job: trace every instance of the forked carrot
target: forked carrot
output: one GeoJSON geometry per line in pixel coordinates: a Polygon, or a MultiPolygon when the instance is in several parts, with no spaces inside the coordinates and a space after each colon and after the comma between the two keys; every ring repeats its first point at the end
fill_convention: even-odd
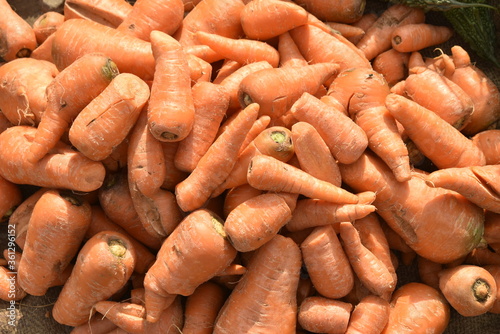
{"type": "Polygon", "coordinates": [[[115,28],[121,23],[132,10],[132,5],[126,1],[120,0],[69,0],[64,2],[63,13],[66,19],[66,20],[78,18],[93,21],[110,27],[115,28]]]}
{"type": "Polygon", "coordinates": [[[0,0],[0,9],[3,14],[3,19],[0,24],[0,33],[2,44],[0,47],[0,57],[3,61],[8,62],[18,58],[29,57],[31,53],[37,46],[37,40],[32,26],[14,10],[10,3],[6,0],[0,0]]]}
{"type": "Polygon", "coordinates": [[[415,23],[397,27],[392,33],[391,37],[392,39],[392,47],[400,52],[408,52],[419,51],[425,48],[441,44],[449,40],[453,35],[453,29],[447,26],[441,26],[425,23],[415,23]]]}
{"type": "Polygon", "coordinates": [[[348,326],[345,334],[372,334],[381,333],[387,323],[389,318],[390,306],[388,301],[375,295],[367,295],[366,297],[362,298],[358,304],[357,303],[351,313],[348,326]]]}
{"type": "Polygon", "coordinates": [[[309,331],[317,333],[344,333],[347,329],[353,306],[352,304],[339,300],[327,298],[320,296],[312,296],[307,298],[301,303],[297,320],[301,327],[309,331]]]}

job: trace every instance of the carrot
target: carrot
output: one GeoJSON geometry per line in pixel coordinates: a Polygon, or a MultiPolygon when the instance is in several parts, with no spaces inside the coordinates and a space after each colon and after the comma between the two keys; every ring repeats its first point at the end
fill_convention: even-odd
{"type": "Polygon", "coordinates": [[[187,172],[191,172],[216,138],[217,131],[229,106],[229,94],[223,86],[217,85],[210,82],[201,82],[192,86],[192,93],[194,106],[195,110],[193,127],[190,133],[179,144],[174,157],[174,165],[179,169],[187,172]]]}
{"type": "MultiPolygon", "coordinates": [[[[232,74],[237,70],[243,66],[243,64],[239,63],[236,61],[226,58],[222,60],[220,65],[216,67],[216,72],[215,76],[212,81],[212,83],[216,84],[220,84],[225,78],[232,74]]],[[[195,45],[195,47],[204,47],[211,50],[208,46],[200,44],[201,45],[195,45]]]]}
{"type": "Polygon", "coordinates": [[[178,204],[181,209],[186,212],[199,208],[209,199],[213,191],[217,189],[228,176],[236,161],[242,143],[248,131],[257,118],[259,110],[258,104],[252,104],[239,113],[231,124],[214,142],[200,160],[194,170],[187,178],[176,185],[175,192],[178,204]]]}
{"type": "Polygon", "coordinates": [[[37,46],[36,36],[31,25],[15,11],[7,0],[0,0],[0,9],[3,14],[3,18],[0,24],[0,57],[3,61],[8,62],[18,58],[29,57],[31,53],[37,46]]]}
{"type": "MultiPolygon", "coordinates": [[[[157,308],[155,304],[150,303],[161,297],[180,294],[186,296],[191,295],[199,285],[207,281],[219,273],[231,263],[236,256],[237,252],[228,240],[221,218],[210,211],[205,209],[200,209],[192,212],[184,218],[174,231],[168,236],[157,255],[157,259],[151,268],[147,272],[144,280],[147,315],[148,321],[155,322],[162,310],[157,308]]],[[[162,307],[169,306],[165,303],[162,307]]]]}
{"type": "Polygon", "coordinates": [[[0,79],[3,83],[0,87],[0,108],[3,114],[12,124],[19,125],[27,125],[36,126],[40,122],[41,116],[45,109],[47,103],[45,95],[45,91],[47,87],[58,73],[58,71],[54,64],[47,61],[28,58],[20,58],[11,61],[0,67],[0,79]]]}
{"type": "Polygon", "coordinates": [[[386,326],[382,332],[383,334],[396,333],[427,333],[432,330],[435,333],[443,333],[450,321],[450,308],[445,299],[439,291],[425,284],[416,282],[411,282],[403,285],[394,292],[390,304],[389,320],[386,326]]]}
{"type": "Polygon", "coordinates": [[[420,175],[413,176],[409,181],[403,182],[397,181],[387,166],[376,156],[372,153],[366,152],[360,159],[349,165],[339,164],[343,182],[354,191],[376,191],[377,195],[373,203],[377,208],[377,212],[390,227],[418,254],[430,260],[440,263],[446,263],[451,262],[466,255],[480,243],[482,237],[484,216],[483,210],[479,208],[457,193],[441,188],[433,188],[428,186],[420,175]],[[438,225],[442,227],[437,229],[430,227],[438,225]]]}
{"type": "Polygon", "coordinates": [[[212,65],[206,61],[192,54],[187,54],[188,65],[190,72],[191,86],[199,82],[207,82],[211,81],[212,75],[212,65]]]}
{"type": "Polygon", "coordinates": [[[320,63],[307,66],[297,67],[286,67],[267,69],[252,73],[245,77],[241,82],[239,88],[238,96],[241,106],[244,107],[252,103],[259,103],[260,107],[260,115],[268,115],[273,119],[282,116],[301,96],[304,93],[314,94],[325,81],[337,73],[338,69],[338,65],[327,63],[320,63]]]}
{"type": "Polygon", "coordinates": [[[287,230],[291,232],[303,230],[307,229],[311,227],[327,225],[332,224],[337,227],[338,224],[343,221],[352,221],[363,217],[375,211],[375,206],[366,203],[352,204],[336,204],[326,200],[310,199],[301,199],[297,201],[297,205],[294,211],[291,219],[286,226],[287,230]]]}
{"type": "Polygon", "coordinates": [[[70,334],[109,334],[109,332],[117,328],[117,326],[107,318],[104,317],[98,313],[95,313],[85,324],[79,325],[75,327],[71,330],[70,334]]]}
{"type": "Polygon", "coordinates": [[[339,334],[344,333],[347,329],[353,305],[339,300],[331,299],[319,296],[312,296],[307,298],[301,303],[297,320],[301,327],[311,332],[320,333],[326,333],[339,334]]]}
{"type": "Polygon", "coordinates": [[[130,278],[136,261],[135,252],[129,240],[124,236],[116,232],[106,231],[95,235],[84,244],[78,254],[74,269],[59,295],[53,307],[52,314],[57,322],[70,326],[77,326],[86,322],[91,316],[93,312],[93,305],[99,301],[105,300],[123,287],[130,278]]]}
{"type": "Polygon", "coordinates": [[[243,30],[241,26],[241,12],[246,4],[241,0],[203,0],[198,3],[184,18],[180,27],[173,36],[177,40],[184,46],[198,44],[194,35],[199,31],[211,33],[230,38],[239,38],[243,36],[243,30]]]}
{"type": "Polygon", "coordinates": [[[308,15],[307,11],[296,3],[278,0],[259,0],[248,2],[240,13],[241,17],[241,25],[246,37],[251,39],[262,40],[267,40],[276,37],[285,32],[296,27],[307,23],[308,19],[308,15]],[[282,23],[277,26],[276,22],[282,23]]]}
{"type": "Polygon", "coordinates": [[[335,97],[347,106],[348,113],[366,134],[369,148],[385,161],[392,170],[398,181],[404,181],[410,178],[410,167],[408,151],[402,138],[397,126],[396,121],[386,108],[385,103],[386,97],[390,92],[389,87],[382,75],[371,69],[359,68],[344,71],[337,76],[329,87],[328,95],[335,97]],[[342,100],[342,96],[349,96],[348,102],[342,100]]]}
{"type": "Polygon", "coordinates": [[[185,12],[189,12],[202,1],[200,0],[183,0],[184,6],[184,10],[185,12]]]}
{"type": "Polygon", "coordinates": [[[486,313],[492,307],[497,295],[497,288],[495,279],[487,270],[481,267],[472,265],[460,265],[453,268],[445,269],[439,273],[439,286],[441,291],[446,299],[455,310],[460,314],[467,317],[475,316],[486,313]]]}
{"type": "Polygon", "coordinates": [[[327,145],[335,159],[343,163],[350,163],[355,161],[361,155],[368,145],[368,139],[364,131],[350,118],[339,109],[325,103],[308,93],[304,93],[292,106],[290,110],[292,114],[297,120],[306,122],[312,125],[316,129],[327,145]]]}
{"type": "Polygon", "coordinates": [[[132,6],[129,2],[122,0],[68,0],[64,2],[63,12],[66,20],[78,18],[96,22],[109,27],[115,28],[129,15],[132,10],[132,6]]]}
{"type": "Polygon", "coordinates": [[[155,67],[155,60],[151,50],[151,44],[138,38],[128,35],[113,28],[105,26],[101,24],[83,19],[72,19],[64,22],[54,34],[52,42],[52,58],[60,72],[85,54],[98,52],[103,53],[110,57],[116,64],[120,72],[125,72],[134,74],[147,81],[152,79],[155,67]],[[72,44],[72,48],[67,46],[72,44]],[[136,60],[141,58],[141,62],[136,60]]]}
{"type": "Polygon", "coordinates": [[[372,11],[368,12],[369,11],[365,11],[358,21],[351,23],[352,26],[360,28],[364,31],[363,35],[355,37],[348,38],[352,43],[356,45],[361,39],[369,28],[373,25],[378,18],[378,14],[372,11]]]}
{"type": "Polygon", "coordinates": [[[8,220],[16,209],[17,206],[23,202],[23,196],[21,190],[18,185],[11,182],[0,176],[0,221],[4,222],[4,221],[8,220]]]}
{"type": "Polygon", "coordinates": [[[426,182],[433,187],[440,187],[456,191],[480,207],[496,213],[500,213],[500,187],[496,185],[494,180],[500,176],[500,165],[487,165],[485,166],[478,166],[455,168],[447,168],[438,170],[433,172],[426,177],[426,182]]]}
{"type": "Polygon", "coordinates": [[[205,45],[197,44],[199,45],[195,45],[183,46],[183,48],[184,52],[189,55],[193,55],[209,63],[214,63],[216,62],[224,59],[223,57],[207,46],[205,45]]]}
{"type": "Polygon", "coordinates": [[[197,31],[194,36],[198,43],[209,46],[210,48],[224,57],[238,62],[244,64],[261,61],[266,61],[273,67],[277,67],[279,63],[279,53],[274,47],[262,41],[250,39],[239,39],[227,37],[213,33],[210,33],[202,31],[197,31]]]}
{"type": "Polygon", "coordinates": [[[69,139],[74,147],[90,159],[97,161],[103,160],[111,154],[114,148],[124,140],[136,122],[142,109],[148,100],[150,93],[148,85],[141,78],[129,73],[121,73],[116,76],[103,91],[84,108],[78,114],[71,124],[69,131],[69,139]]]}
{"type": "Polygon", "coordinates": [[[59,26],[63,23],[65,19],[64,15],[58,12],[54,11],[47,11],[36,18],[32,25],[38,45],[42,44],[48,37],[56,31],[59,26]]]}
{"type": "Polygon", "coordinates": [[[239,205],[249,199],[259,195],[264,192],[251,186],[247,182],[245,184],[232,188],[226,192],[225,197],[224,195],[223,215],[225,219],[231,211],[239,205]]]}
{"type": "Polygon", "coordinates": [[[447,26],[441,26],[425,23],[416,23],[412,24],[407,24],[402,26],[398,26],[392,33],[391,38],[393,48],[400,52],[408,52],[419,51],[425,48],[441,44],[449,40],[453,35],[453,29],[447,26]]]}
{"type": "Polygon", "coordinates": [[[30,219],[22,258],[20,262],[18,273],[18,281],[21,287],[29,294],[39,296],[44,295],[58,275],[62,273],[77,253],[84,238],[91,221],[91,209],[89,203],[83,201],[76,196],[56,190],[50,190],[43,193],[34,206],[30,219]]]}
{"type": "Polygon", "coordinates": [[[480,165],[485,165],[485,158],[483,153],[466,137],[457,129],[427,108],[414,101],[399,95],[392,93],[386,96],[386,107],[396,120],[402,124],[407,134],[421,152],[435,164],[438,168],[461,167],[480,165]],[[427,125],[431,123],[435,125],[431,129],[427,125]]]}
{"type": "Polygon", "coordinates": [[[315,289],[321,296],[333,299],[338,299],[346,296],[353,287],[354,283],[354,275],[351,266],[334,229],[331,225],[325,225],[314,228],[304,241],[301,242],[300,246],[305,267],[315,289]]]}
{"type": "Polygon", "coordinates": [[[388,50],[381,53],[374,58],[372,64],[373,69],[377,72],[383,75],[389,86],[391,87],[402,80],[406,78],[408,74],[408,69],[409,53],[404,52],[400,52],[392,48],[388,50]]]}
{"type": "Polygon", "coordinates": [[[53,63],[52,50],[52,42],[54,38],[54,34],[50,34],[44,42],[40,44],[35,48],[31,54],[30,58],[36,59],[39,60],[44,60],[53,63]]]}
{"type": "Polygon", "coordinates": [[[439,290],[439,274],[444,268],[443,264],[437,263],[420,256],[418,256],[417,259],[418,276],[421,282],[430,286],[438,290],[439,290]]]}
{"type": "Polygon", "coordinates": [[[213,334],[229,333],[274,332],[294,333],[296,326],[297,307],[296,294],[300,274],[301,258],[299,246],[291,239],[278,234],[254,252],[247,266],[247,271],[242,277],[232,291],[219,313],[214,328],[213,334]]]}
{"type": "Polygon", "coordinates": [[[308,62],[304,58],[297,46],[295,42],[288,31],[287,31],[279,35],[278,44],[278,50],[280,57],[280,62],[279,66],[282,67],[291,66],[295,66],[299,67],[308,65],[308,62]]]}
{"type": "Polygon", "coordinates": [[[186,298],[186,303],[184,313],[184,323],[182,329],[182,333],[187,334],[211,334],[212,332],[216,317],[226,298],[226,291],[219,285],[210,281],[202,284],[191,295],[186,298]]]}
{"type": "Polygon", "coordinates": [[[105,159],[101,160],[107,172],[116,172],[122,169],[126,166],[127,162],[127,156],[129,141],[127,136],[125,139],[120,142],[117,146],[113,147],[111,152],[105,159]]]}
{"type": "Polygon", "coordinates": [[[13,126],[0,134],[0,176],[14,183],[21,184],[28,184],[41,187],[63,188],[78,191],[89,192],[97,189],[102,185],[105,175],[105,170],[102,163],[93,161],[87,158],[80,153],[73,150],[68,146],[60,142],[54,150],[36,163],[30,163],[28,160],[29,151],[34,139],[36,129],[30,126],[13,126]]]}
{"type": "Polygon", "coordinates": [[[171,36],[179,27],[184,16],[184,5],[182,0],[156,1],[154,0],[137,0],[134,4],[130,12],[116,28],[118,30],[147,41],[150,41],[150,33],[154,30],[161,31],[171,36]]]}
{"type": "Polygon", "coordinates": [[[296,3],[303,7],[311,14],[323,21],[329,21],[345,23],[352,23],[360,19],[364,12],[365,8],[366,2],[357,0],[349,1],[342,3],[333,3],[323,0],[318,1],[310,0],[298,0],[296,3]]]}
{"type": "Polygon", "coordinates": [[[500,163],[499,155],[500,151],[500,129],[491,129],[482,131],[474,135],[471,139],[474,144],[482,151],[485,156],[487,165],[492,165],[500,163]]]}
{"type": "Polygon", "coordinates": [[[488,211],[486,211],[485,214],[484,228],[484,232],[483,236],[487,244],[495,244],[500,243],[500,214],[488,211]]]}
{"type": "Polygon", "coordinates": [[[18,279],[17,271],[19,266],[20,258],[22,258],[22,254],[18,252],[12,250],[9,245],[9,248],[5,249],[3,253],[4,258],[7,262],[7,266],[0,266],[0,300],[11,302],[21,300],[29,294],[21,288],[18,279]]]}
{"type": "Polygon", "coordinates": [[[488,247],[484,247],[484,245],[478,245],[478,247],[472,250],[465,258],[464,263],[478,266],[493,265],[500,265],[500,254],[494,251],[488,247]]]}
{"type": "Polygon", "coordinates": [[[0,112],[0,133],[1,133],[13,125],[1,111],[0,112]]]}
{"type": "Polygon", "coordinates": [[[263,115],[258,118],[254,123],[248,132],[241,146],[239,153],[241,154],[252,141],[261,133],[268,127],[272,127],[271,123],[271,119],[268,115],[263,115]]]}
{"type": "Polygon", "coordinates": [[[449,78],[464,90],[466,94],[470,96],[474,104],[474,111],[469,122],[462,131],[467,135],[474,135],[486,129],[500,118],[500,90],[486,74],[472,63],[468,54],[462,47],[456,45],[451,48],[453,61],[455,69],[449,78]]]}
{"type": "Polygon", "coordinates": [[[495,300],[492,307],[488,311],[489,313],[500,314],[500,291],[498,287],[500,286],[500,265],[487,265],[482,267],[485,269],[494,277],[496,286],[497,286],[497,294],[495,300]]]}
{"type": "Polygon", "coordinates": [[[171,191],[175,191],[175,186],[189,175],[190,173],[177,168],[175,165],[175,156],[177,153],[180,142],[162,142],[163,153],[165,161],[165,165],[166,173],[165,178],[161,186],[161,188],[171,191]]]}
{"type": "Polygon", "coordinates": [[[397,27],[409,24],[423,23],[425,19],[425,15],[423,10],[419,8],[406,6],[401,4],[394,4],[385,9],[373,24],[366,30],[365,34],[356,44],[357,47],[362,50],[368,60],[372,60],[379,54],[391,48],[392,42],[392,33],[397,27]]]}
{"type": "Polygon", "coordinates": [[[361,300],[353,309],[346,332],[346,334],[373,334],[380,333],[388,322],[390,309],[389,302],[375,295],[368,295],[361,300]]]}

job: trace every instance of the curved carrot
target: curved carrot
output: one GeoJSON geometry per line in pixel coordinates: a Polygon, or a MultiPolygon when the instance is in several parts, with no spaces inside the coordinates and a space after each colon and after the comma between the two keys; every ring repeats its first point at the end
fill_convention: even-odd
{"type": "Polygon", "coordinates": [[[0,176],[0,221],[4,221],[10,218],[17,206],[23,202],[23,198],[21,190],[18,185],[11,182],[0,176]]]}
{"type": "Polygon", "coordinates": [[[389,302],[375,295],[368,295],[360,300],[360,302],[356,305],[351,313],[348,326],[345,334],[372,334],[381,333],[388,321],[389,317],[390,307],[389,302]]]}
{"type": "Polygon", "coordinates": [[[297,46],[295,42],[288,31],[287,31],[279,35],[278,44],[278,50],[280,57],[280,67],[293,66],[304,66],[308,65],[308,63],[303,56],[297,46]]]}
{"type": "Polygon", "coordinates": [[[327,298],[320,296],[312,296],[307,298],[301,303],[297,320],[301,327],[309,331],[317,333],[344,333],[347,329],[353,306],[352,304],[339,300],[327,298]],[[326,317],[329,321],[324,321],[326,317]]]}
{"type": "Polygon", "coordinates": [[[132,10],[132,6],[129,2],[122,0],[67,0],[64,4],[63,13],[66,19],[66,20],[78,18],[96,22],[103,25],[115,28],[123,21],[132,10]]]}
{"type": "Polygon", "coordinates": [[[79,252],[75,266],[53,307],[52,314],[57,322],[71,326],[77,326],[86,322],[92,314],[93,305],[99,301],[106,300],[123,287],[131,276],[136,260],[136,256],[130,241],[124,236],[116,232],[106,231],[95,235],[85,243],[79,252]]]}
{"type": "Polygon", "coordinates": [[[37,42],[35,34],[31,25],[15,11],[7,0],[0,0],[0,10],[3,14],[3,18],[0,24],[0,59],[6,62],[12,61],[17,58],[28,57],[30,56],[32,51],[37,47],[37,42]]]}
{"type": "Polygon", "coordinates": [[[487,165],[492,165],[500,163],[500,129],[491,129],[489,130],[485,130],[478,133],[471,138],[472,142],[482,151],[485,156],[487,165]]]}
{"type": "Polygon", "coordinates": [[[400,52],[408,52],[419,51],[425,48],[443,43],[449,40],[453,35],[453,29],[447,26],[441,26],[424,23],[416,23],[414,24],[407,24],[396,28],[392,33],[391,37],[392,47],[400,52]]]}
{"type": "Polygon", "coordinates": [[[58,12],[54,11],[49,11],[42,14],[34,21],[32,25],[37,41],[38,45],[42,44],[46,39],[56,31],[59,26],[63,23],[65,19],[64,15],[58,12]]]}

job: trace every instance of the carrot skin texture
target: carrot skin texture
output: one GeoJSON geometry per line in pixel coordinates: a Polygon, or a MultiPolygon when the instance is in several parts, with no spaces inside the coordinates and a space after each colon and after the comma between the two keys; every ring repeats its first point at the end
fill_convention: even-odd
{"type": "Polygon", "coordinates": [[[64,15],[59,12],[53,11],[49,11],[42,14],[34,21],[32,25],[36,38],[38,45],[42,44],[46,39],[56,31],[59,26],[63,23],[65,19],[64,15]]]}
{"type": "Polygon", "coordinates": [[[485,156],[486,161],[486,165],[494,165],[500,163],[500,129],[491,129],[482,131],[474,135],[471,139],[474,144],[482,151],[485,156]]]}
{"type": "Polygon", "coordinates": [[[453,35],[453,31],[450,27],[433,25],[424,23],[417,23],[415,24],[408,24],[404,26],[397,27],[392,33],[392,47],[399,52],[409,52],[418,51],[428,47],[443,43],[450,39],[453,35]]]}
{"type": "Polygon", "coordinates": [[[295,42],[288,31],[279,35],[278,40],[278,51],[280,55],[280,67],[295,66],[299,67],[308,65],[308,63],[303,56],[297,46],[295,42]]]}
{"type": "Polygon", "coordinates": [[[300,250],[293,240],[278,234],[272,239],[261,247],[253,254],[247,267],[247,271],[234,288],[220,311],[214,327],[213,334],[234,333],[247,333],[253,331],[275,332],[280,331],[287,333],[295,332],[297,311],[296,292],[299,280],[301,261],[300,250]]]}
{"type": "Polygon", "coordinates": [[[97,161],[105,160],[112,152],[114,147],[118,146],[126,137],[135,123],[143,107],[149,98],[150,92],[148,85],[140,78],[132,74],[127,73],[123,73],[116,76],[103,91],[84,108],[74,120],[69,129],[69,138],[71,142],[78,150],[91,159],[97,161]]]}
{"type": "Polygon", "coordinates": [[[96,22],[109,27],[115,28],[129,15],[132,10],[132,5],[126,1],[120,0],[108,0],[104,1],[100,0],[67,0],[64,4],[63,13],[66,19],[66,20],[78,18],[96,22]]]}
{"type": "Polygon", "coordinates": [[[389,317],[390,307],[389,302],[375,295],[368,295],[362,299],[354,308],[350,316],[348,327],[345,333],[348,334],[376,334],[381,333],[388,321],[389,317]]]}
{"type": "Polygon", "coordinates": [[[493,305],[489,310],[488,312],[496,314],[500,314],[500,289],[499,291],[500,283],[500,265],[487,265],[482,267],[485,269],[494,277],[497,288],[497,292],[496,299],[493,305]]]}
{"type": "Polygon", "coordinates": [[[400,52],[392,48],[388,50],[383,52],[374,58],[372,64],[373,69],[377,72],[383,75],[390,87],[391,87],[408,76],[408,69],[409,53],[400,52]]]}
{"type": "Polygon", "coordinates": [[[298,322],[303,329],[318,333],[327,333],[338,334],[345,333],[348,325],[351,312],[353,308],[353,305],[342,301],[318,296],[312,296],[307,298],[301,303],[298,315],[298,322]]]}
{"type": "Polygon", "coordinates": [[[353,23],[360,19],[365,9],[366,1],[362,0],[347,1],[342,3],[331,3],[328,1],[298,0],[297,4],[303,7],[312,15],[323,21],[329,21],[347,23],[353,23]]]}
{"type": "Polygon", "coordinates": [[[15,210],[24,200],[22,195],[21,190],[17,185],[11,182],[0,176],[0,221],[5,221],[3,220],[9,219],[15,210]]]}
{"type": "Polygon", "coordinates": [[[13,9],[7,0],[0,0],[0,8],[3,14],[3,18],[0,24],[0,58],[7,62],[11,61],[18,58],[29,57],[31,53],[37,46],[36,37],[32,26],[13,9]]]}
{"type": "Polygon", "coordinates": [[[124,236],[116,232],[106,231],[97,234],[87,241],[77,255],[77,261],[73,270],[57,299],[52,310],[52,315],[57,322],[71,326],[78,326],[88,320],[92,313],[93,306],[96,302],[107,299],[124,286],[129,279],[133,271],[136,260],[137,261],[134,249],[129,240],[124,236]]]}

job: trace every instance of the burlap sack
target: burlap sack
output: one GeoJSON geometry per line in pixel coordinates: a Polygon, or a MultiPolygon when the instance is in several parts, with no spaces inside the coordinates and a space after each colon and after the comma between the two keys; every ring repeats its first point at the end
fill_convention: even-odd
{"type": "MultiPolygon", "coordinates": [[[[56,287],[49,290],[47,294],[41,297],[28,296],[15,305],[15,311],[9,312],[9,303],[0,301],[0,334],[16,333],[23,334],[60,334],[69,333],[72,328],[57,323],[51,316],[51,310],[61,288],[56,287]],[[13,325],[8,324],[13,312],[13,325]]],[[[450,322],[445,334],[500,334],[500,315],[490,313],[475,317],[463,317],[452,309],[450,322]]],[[[8,0],[20,15],[31,23],[42,13],[49,10],[62,10],[61,4],[63,0],[40,0],[36,2],[32,0],[8,0]]],[[[469,49],[464,41],[457,35],[453,39],[444,44],[439,46],[445,53],[450,54],[450,48],[458,43],[469,51],[472,59],[476,64],[482,70],[500,87],[500,69],[495,67],[490,63],[479,58],[469,49]]],[[[398,272],[399,286],[409,282],[419,281],[416,266],[414,262],[411,266],[399,265],[398,272]]],[[[389,3],[376,0],[367,0],[367,11],[381,12],[389,3]]],[[[441,25],[448,24],[440,12],[433,12],[427,14],[427,22],[441,25]]],[[[0,250],[6,249],[7,225],[0,225],[0,250]]],[[[495,20],[497,27],[497,40],[500,47],[500,14],[497,13],[495,20]]],[[[427,56],[437,56],[438,54],[432,47],[422,52],[427,56]]],[[[500,59],[500,48],[497,54],[500,59]]]]}

